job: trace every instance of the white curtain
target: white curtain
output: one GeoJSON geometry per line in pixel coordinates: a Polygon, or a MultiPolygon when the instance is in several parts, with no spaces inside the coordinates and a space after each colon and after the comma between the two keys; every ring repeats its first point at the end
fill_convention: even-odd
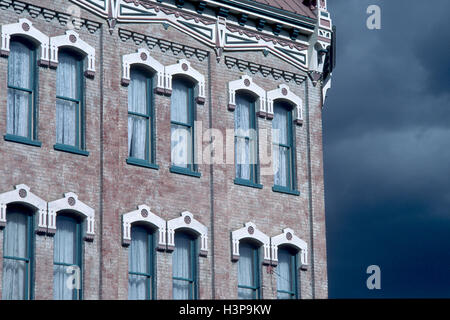
{"type": "MultiPolygon", "coordinates": [[[[148,262],[149,247],[148,240],[148,232],[146,229],[139,227],[132,227],[131,238],[131,244],[129,250],[129,272],[143,273],[147,274],[149,269],[148,262]]],[[[146,276],[129,274],[128,283],[128,300],[143,300],[147,299],[147,292],[149,291],[147,278],[146,276]]]]}
{"type": "MultiPolygon", "coordinates": [[[[17,208],[9,209],[8,207],[7,218],[7,224],[4,233],[4,256],[23,258],[28,258],[27,245],[28,229],[27,215],[22,212],[17,208]]],[[[2,298],[5,300],[21,300],[26,299],[25,295],[26,277],[28,270],[29,263],[22,261],[3,258],[3,279],[2,298]]]]}
{"type": "MultiPolygon", "coordinates": [[[[79,78],[77,67],[78,62],[75,57],[63,52],[59,52],[59,64],[57,70],[56,91],[57,96],[73,99],[79,99],[78,94],[78,86],[79,78]]],[[[78,103],[62,99],[57,99],[56,106],[56,131],[57,143],[75,146],[76,144],[76,116],[78,103]]]]}
{"type": "MultiPolygon", "coordinates": [[[[30,101],[32,93],[12,88],[8,88],[7,111],[7,134],[29,137],[29,111],[30,101]]],[[[27,46],[20,42],[12,41],[10,44],[10,55],[8,61],[8,85],[23,89],[32,90],[30,78],[31,67],[30,63],[31,51],[27,46]]]]}
{"type": "MultiPolygon", "coordinates": [[[[185,234],[181,233],[175,233],[175,248],[173,254],[173,277],[188,279],[190,280],[192,271],[191,268],[191,241],[194,241],[190,237],[185,234]]],[[[173,299],[178,300],[185,300],[189,299],[189,295],[190,287],[189,281],[181,280],[177,280],[173,279],[173,299]]]]}
{"type": "MultiPolygon", "coordinates": [[[[73,265],[76,263],[76,256],[77,236],[76,232],[77,228],[77,222],[71,218],[63,216],[57,216],[56,221],[56,227],[57,229],[54,240],[54,263],[63,263],[73,265]]],[[[55,300],[72,300],[74,297],[74,291],[67,286],[67,280],[72,274],[66,274],[67,266],[65,266],[54,264],[54,291],[53,295],[55,300]]]]}
{"type": "MultiPolygon", "coordinates": [[[[147,123],[149,120],[145,117],[133,115],[128,115],[128,155],[131,157],[146,160],[147,134],[147,123]]],[[[131,74],[131,80],[128,91],[128,111],[131,112],[143,115],[148,115],[147,104],[147,77],[142,73],[132,69],[131,74]]]]}
{"type": "MultiPolygon", "coordinates": [[[[250,245],[246,243],[241,243],[239,249],[238,272],[238,286],[247,286],[251,287],[255,286],[254,279],[254,264],[256,263],[254,260],[254,248],[250,245]]],[[[254,299],[254,290],[245,288],[238,288],[238,299],[254,299]]]]}
{"type": "Polygon", "coordinates": [[[235,131],[236,139],[235,141],[236,177],[243,179],[250,180],[251,176],[250,153],[250,123],[250,112],[251,108],[250,106],[251,102],[249,100],[237,95],[236,99],[235,122],[235,131]]]}
{"type": "MultiPolygon", "coordinates": [[[[171,154],[172,164],[176,166],[187,168],[190,163],[191,165],[192,151],[191,153],[192,148],[191,129],[188,127],[172,123],[171,128],[171,154]]],[[[172,86],[171,109],[171,121],[185,124],[189,124],[189,87],[181,81],[177,80],[174,80],[172,86]]]]}
{"type": "MultiPolygon", "coordinates": [[[[279,249],[278,252],[277,280],[277,290],[288,291],[292,291],[292,273],[291,275],[292,267],[292,256],[287,250],[279,249]]],[[[292,296],[288,293],[278,292],[278,299],[290,299],[292,296]]]]}
{"type": "Polygon", "coordinates": [[[289,180],[289,149],[283,146],[280,146],[280,144],[289,145],[288,136],[288,130],[289,126],[288,119],[288,111],[282,107],[275,105],[274,110],[274,117],[272,121],[273,131],[273,140],[274,148],[273,152],[274,176],[274,181],[275,185],[281,186],[288,187],[289,180]]]}

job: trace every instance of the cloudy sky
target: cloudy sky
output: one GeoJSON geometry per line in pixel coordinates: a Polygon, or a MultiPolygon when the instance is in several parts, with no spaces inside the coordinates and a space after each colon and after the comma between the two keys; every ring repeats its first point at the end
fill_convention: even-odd
{"type": "Polygon", "coordinates": [[[337,27],[337,65],[333,75],[333,87],[329,91],[324,110],[324,143],[329,291],[330,298],[367,298],[450,297],[450,30],[448,26],[449,0],[420,1],[416,0],[329,0],[329,10],[337,27]],[[377,264],[381,269],[381,290],[368,290],[366,286],[366,267],[377,264]],[[377,4],[381,9],[381,30],[367,30],[367,6],[377,4]]]}

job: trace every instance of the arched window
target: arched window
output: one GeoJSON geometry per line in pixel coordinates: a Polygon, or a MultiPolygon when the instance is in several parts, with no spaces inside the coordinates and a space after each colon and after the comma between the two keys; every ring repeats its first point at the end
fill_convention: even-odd
{"type": "Polygon", "coordinates": [[[56,140],[55,149],[60,150],[77,152],[85,149],[84,140],[84,94],[83,57],[73,51],[65,50],[60,50],[58,54],[59,63],[57,68],[56,89],[56,140]]]}
{"type": "Polygon", "coordinates": [[[251,242],[247,241],[241,241],[239,245],[239,249],[240,257],[238,263],[238,299],[259,299],[260,297],[259,253],[259,248],[251,242]]]}
{"type": "Polygon", "coordinates": [[[255,107],[255,99],[251,95],[244,92],[240,92],[236,94],[235,125],[235,160],[236,176],[235,183],[256,187],[263,187],[258,184],[259,180],[258,173],[258,150],[257,133],[256,129],[257,125],[255,107]]]}
{"type": "Polygon", "coordinates": [[[175,234],[175,246],[173,254],[173,299],[178,300],[192,300],[197,299],[197,265],[198,261],[197,256],[197,244],[196,237],[192,236],[192,235],[182,231],[177,231],[175,234]]]}
{"type": "Polygon", "coordinates": [[[285,246],[278,249],[278,265],[276,269],[277,279],[277,295],[278,299],[298,299],[298,290],[297,281],[298,277],[297,268],[297,251],[291,248],[285,246]]]}
{"type": "Polygon", "coordinates": [[[56,218],[56,231],[54,239],[54,281],[53,296],[55,300],[82,300],[82,294],[82,225],[81,219],[67,212],[59,212],[56,218]],[[73,280],[70,282],[69,277],[73,280]],[[70,287],[68,283],[72,284],[70,287]]]}
{"type": "Polygon", "coordinates": [[[129,261],[128,284],[128,299],[133,300],[145,300],[154,299],[154,249],[153,232],[146,227],[139,225],[133,225],[131,228],[131,242],[129,250],[129,261]]]}
{"type": "Polygon", "coordinates": [[[153,90],[152,77],[144,70],[137,67],[132,67],[130,74],[130,82],[128,90],[128,158],[127,162],[134,164],[146,165],[154,163],[154,159],[153,106],[153,90]]]}
{"type": "Polygon", "coordinates": [[[33,211],[22,205],[16,204],[8,204],[6,211],[7,221],[4,233],[3,262],[2,299],[7,300],[29,300],[33,298],[33,284],[34,254],[33,250],[34,242],[34,218],[33,211]]]}
{"type": "Polygon", "coordinates": [[[274,183],[273,191],[293,193],[297,194],[296,188],[295,161],[295,148],[293,130],[292,107],[287,102],[277,101],[274,105],[274,117],[272,121],[273,151],[274,183]]]}
{"type": "Polygon", "coordinates": [[[37,71],[36,60],[36,48],[31,42],[20,37],[13,37],[10,43],[10,53],[8,61],[8,87],[7,110],[7,131],[6,140],[10,140],[32,144],[36,144],[35,140],[37,135],[35,119],[37,97],[36,96],[36,84],[35,75],[37,71]]]}
{"type": "Polygon", "coordinates": [[[171,114],[171,158],[172,164],[171,171],[188,174],[195,174],[197,170],[194,160],[194,123],[195,117],[194,94],[194,84],[186,79],[181,77],[174,77],[172,81],[171,114]]]}

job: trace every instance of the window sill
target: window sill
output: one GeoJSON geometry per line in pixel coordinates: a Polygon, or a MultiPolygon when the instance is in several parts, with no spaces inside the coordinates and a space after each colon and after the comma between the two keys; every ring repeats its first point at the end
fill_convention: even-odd
{"type": "Polygon", "coordinates": [[[244,186],[258,189],[262,189],[263,187],[263,185],[261,184],[257,184],[249,180],[242,179],[238,178],[237,178],[235,179],[234,180],[234,184],[244,186]]]}
{"type": "Polygon", "coordinates": [[[159,170],[159,166],[155,164],[149,162],[145,160],[136,158],[131,158],[131,157],[126,160],[126,162],[127,164],[140,167],[148,168],[156,170],[159,170]]]}
{"type": "Polygon", "coordinates": [[[55,144],[54,146],[54,150],[70,153],[85,156],[89,156],[89,152],[85,151],[73,146],[62,144],[55,144]]]}
{"type": "Polygon", "coordinates": [[[170,172],[173,173],[190,176],[199,178],[201,177],[201,173],[192,171],[190,169],[181,167],[173,166],[170,167],[170,172]]]}
{"type": "Polygon", "coordinates": [[[293,190],[289,188],[281,186],[276,186],[276,185],[272,187],[272,191],[275,192],[288,194],[298,196],[300,195],[300,192],[296,190],[293,190]]]}
{"type": "Polygon", "coordinates": [[[38,147],[41,147],[42,143],[41,142],[36,140],[32,140],[26,137],[19,136],[8,134],[4,135],[4,141],[14,142],[22,144],[27,145],[38,147]]]}

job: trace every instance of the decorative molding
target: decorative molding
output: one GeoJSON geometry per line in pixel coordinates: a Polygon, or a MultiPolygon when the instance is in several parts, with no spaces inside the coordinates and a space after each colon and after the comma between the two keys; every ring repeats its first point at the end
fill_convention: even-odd
{"type": "Polygon", "coordinates": [[[33,26],[31,21],[25,18],[20,18],[18,23],[7,24],[1,26],[1,55],[6,57],[9,56],[10,48],[10,40],[12,36],[19,35],[24,37],[30,40],[40,47],[40,55],[39,64],[43,66],[48,66],[49,62],[49,37],[37,29],[33,26]]]}
{"type": "Polygon", "coordinates": [[[175,234],[176,230],[181,229],[187,229],[192,231],[200,237],[200,256],[206,257],[208,253],[208,228],[202,224],[193,217],[192,213],[186,211],[182,213],[180,217],[167,221],[167,251],[173,251],[175,247],[175,234]]]}
{"type": "Polygon", "coordinates": [[[197,103],[202,104],[204,103],[206,98],[205,79],[204,75],[203,75],[192,67],[189,61],[185,59],[179,59],[178,63],[165,67],[165,88],[167,95],[171,94],[172,90],[172,82],[173,76],[178,75],[183,75],[187,77],[196,82],[196,99],[197,103]]]}
{"type": "Polygon", "coordinates": [[[236,93],[239,91],[243,91],[250,92],[252,95],[257,97],[257,104],[256,111],[258,116],[265,117],[267,112],[266,105],[266,91],[254,83],[252,78],[244,74],[239,80],[232,81],[228,83],[229,94],[229,98],[228,109],[232,112],[235,108],[236,104],[236,93]]]}
{"type": "Polygon", "coordinates": [[[153,213],[147,205],[139,205],[136,210],[126,213],[122,215],[122,244],[125,246],[129,246],[131,242],[131,226],[135,223],[142,223],[147,225],[158,230],[158,234],[157,249],[161,251],[166,250],[166,221],[153,213]]]}
{"type": "Polygon", "coordinates": [[[307,243],[295,235],[295,233],[291,228],[283,229],[283,233],[279,235],[272,237],[271,238],[272,261],[272,265],[276,266],[278,263],[278,250],[279,246],[286,245],[293,247],[298,250],[299,250],[302,267],[302,271],[307,267],[308,263],[308,248],[307,243]]]}
{"type": "Polygon", "coordinates": [[[47,208],[47,202],[42,199],[30,191],[30,188],[24,184],[19,184],[21,185],[16,185],[14,190],[10,191],[0,194],[0,228],[4,228],[7,222],[6,213],[7,205],[11,203],[20,203],[28,205],[32,207],[36,210],[35,215],[37,214],[37,220],[38,222],[36,231],[40,234],[44,234],[47,230],[47,217],[48,213],[47,208]]]}
{"type": "Polygon", "coordinates": [[[302,125],[303,121],[303,100],[298,96],[293,93],[287,85],[281,84],[277,89],[267,92],[267,103],[268,107],[267,116],[268,120],[273,118],[273,107],[276,100],[280,100],[285,101],[291,104],[295,109],[295,121],[297,125],[302,125]]]}
{"type": "Polygon", "coordinates": [[[245,239],[249,239],[254,240],[261,246],[263,246],[263,253],[264,251],[263,260],[263,264],[269,265],[271,260],[270,256],[271,252],[270,238],[265,234],[258,229],[255,224],[251,222],[246,222],[243,228],[236,230],[231,233],[232,247],[232,261],[238,261],[240,256],[239,251],[239,245],[241,240],[245,239]]]}
{"type": "Polygon", "coordinates": [[[159,62],[151,56],[149,51],[144,48],[139,48],[136,53],[129,54],[122,57],[122,85],[127,86],[130,82],[130,68],[134,65],[140,65],[145,67],[149,69],[154,72],[157,79],[157,83],[156,85],[155,92],[160,94],[164,93],[165,67],[159,62]]]}
{"type": "Polygon", "coordinates": [[[50,67],[56,68],[58,64],[58,52],[60,48],[67,47],[72,48],[87,57],[88,62],[86,70],[88,75],[93,76],[95,73],[95,48],[91,46],[87,43],[81,39],[78,33],[72,30],[67,30],[64,35],[56,36],[50,38],[50,67]]]}

